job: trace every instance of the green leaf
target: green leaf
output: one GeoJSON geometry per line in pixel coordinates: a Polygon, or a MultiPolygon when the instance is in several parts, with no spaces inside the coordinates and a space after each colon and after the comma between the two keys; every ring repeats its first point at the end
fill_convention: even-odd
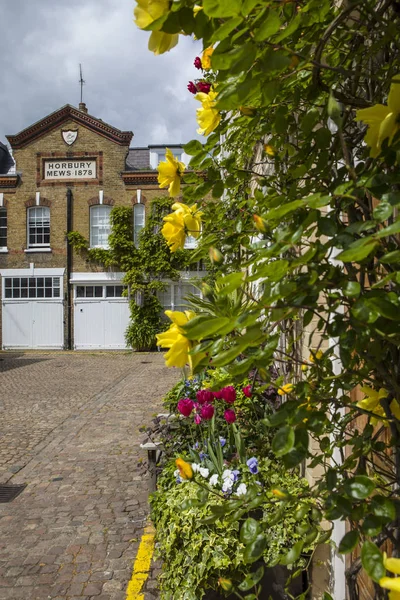
{"type": "Polygon", "coordinates": [[[376,248],[379,244],[375,239],[371,238],[363,238],[362,240],[358,240],[352,244],[350,246],[347,250],[343,251],[337,255],[337,259],[343,262],[357,262],[362,260],[369,256],[376,248]]]}
{"type": "Polygon", "coordinates": [[[347,495],[355,499],[359,500],[363,500],[367,498],[372,492],[375,488],[375,483],[368,477],[364,475],[358,475],[354,477],[345,481],[344,486],[345,491],[347,495]]]}
{"type": "Polygon", "coordinates": [[[243,68],[239,70],[246,70],[251,66],[256,54],[256,46],[252,43],[247,43],[247,44],[234,48],[224,53],[219,53],[216,51],[212,54],[211,61],[213,69],[220,70],[226,70],[231,69],[235,66],[236,69],[243,64],[243,68]]]}
{"type": "Polygon", "coordinates": [[[294,201],[287,203],[282,204],[281,206],[270,210],[263,218],[268,221],[273,220],[281,219],[282,217],[294,212],[301,206],[304,206],[305,202],[304,200],[294,200],[294,201]]]}
{"type": "Polygon", "coordinates": [[[391,252],[390,252],[381,258],[380,259],[381,262],[386,264],[399,263],[400,261],[400,250],[396,250],[391,252]]]}
{"type": "Polygon", "coordinates": [[[395,506],[391,500],[383,496],[376,495],[371,498],[371,509],[373,513],[377,516],[385,519],[390,522],[396,518],[396,510],[395,506]]]}
{"type": "Polygon", "coordinates": [[[240,344],[235,344],[229,349],[217,354],[213,358],[213,363],[212,363],[214,367],[223,367],[232,363],[243,351],[243,346],[240,344]]]}
{"type": "Polygon", "coordinates": [[[361,529],[362,533],[370,537],[374,537],[378,535],[382,530],[383,524],[381,518],[374,515],[367,515],[362,524],[361,529]]]}
{"type": "Polygon", "coordinates": [[[375,233],[375,237],[379,239],[382,238],[399,233],[400,231],[400,219],[394,223],[385,228],[380,230],[376,235],[375,233]]]}
{"type": "MultiPolygon", "coordinates": [[[[257,585],[262,578],[264,574],[264,567],[260,566],[255,573],[248,573],[245,579],[242,583],[238,585],[238,588],[242,591],[247,591],[249,590],[256,585],[257,585]]],[[[246,596],[247,599],[250,596],[246,596]]]]}
{"type": "Polygon", "coordinates": [[[292,564],[297,560],[299,559],[304,543],[303,540],[299,540],[289,551],[281,560],[280,563],[284,565],[288,565],[292,564]]]}
{"type": "Polygon", "coordinates": [[[218,40],[221,41],[227,37],[228,37],[230,33],[240,25],[243,21],[243,17],[237,16],[239,17],[234,17],[225,22],[223,25],[216,30],[211,39],[212,44],[213,43],[218,40]]]}
{"type": "Polygon", "coordinates": [[[191,340],[201,340],[218,332],[227,327],[232,321],[227,317],[213,317],[211,318],[207,315],[200,315],[190,321],[183,327],[186,337],[191,340]]]}
{"type": "Polygon", "coordinates": [[[272,444],[272,449],[276,456],[282,456],[288,453],[293,448],[295,440],[295,433],[293,428],[287,425],[285,425],[278,430],[273,439],[272,444]]]}
{"type": "Polygon", "coordinates": [[[359,540],[359,534],[357,530],[352,530],[345,534],[340,543],[338,549],[339,553],[344,554],[351,552],[357,545],[359,540]]]}
{"type": "Polygon", "coordinates": [[[267,539],[265,535],[261,533],[249,544],[245,547],[243,555],[243,559],[246,564],[252,563],[258,560],[262,555],[267,545],[267,539]]]}
{"type": "Polygon", "coordinates": [[[357,297],[360,295],[361,291],[361,287],[359,283],[355,281],[348,281],[345,285],[343,289],[343,292],[346,297],[357,297]]]}
{"type": "Polygon", "coordinates": [[[203,5],[204,13],[210,17],[215,18],[224,18],[238,16],[240,13],[242,5],[242,0],[203,0],[203,5]]]}
{"type": "Polygon", "coordinates": [[[366,572],[375,582],[379,582],[380,579],[385,576],[386,572],[383,562],[383,556],[377,545],[369,541],[365,541],[362,547],[361,552],[361,559],[362,565],[366,572]]]}
{"type": "Polygon", "coordinates": [[[200,141],[196,140],[191,140],[191,141],[184,145],[183,148],[185,153],[192,156],[198,154],[196,153],[201,152],[204,150],[203,146],[200,141]]]}
{"type": "Polygon", "coordinates": [[[279,31],[281,24],[279,16],[277,12],[273,10],[269,10],[264,18],[264,20],[259,28],[255,32],[254,39],[258,42],[263,41],[267,38],[273,35],[279,31]]]}
{"type": "Polygon", "coordinates": [[[393,207],[390,203],[380,202],[373,210],[373,217],[379,222],[385,221],[386,220],[392,215],[393,211],[393,207]]]}
{"type": "Polygon", "coordinates": [[[260,532],[260,526],[259,522],[254,519],[249,517],[243,524],[240,530],[240,541],[245,544],[248,544],[254,540],[260,532]]]}

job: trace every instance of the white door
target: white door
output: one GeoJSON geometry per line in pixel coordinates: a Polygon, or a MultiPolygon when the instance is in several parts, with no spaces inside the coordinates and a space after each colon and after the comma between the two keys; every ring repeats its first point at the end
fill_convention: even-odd
{"type": "Polygon", "coordinates": [[[76,349],[126,349],[125,332],[129,322],[129,303],[127,298],[122,297],[123,289],[122,285],[76,285],[74,296],[74,345],[76,349]]]}
{"type": "Polygon", "coordinates": [[[61,297],[60,277],[4,277],[2,312],[3,349],[62,349],[64,344],[63,323],[63,305],[61,297]]]}

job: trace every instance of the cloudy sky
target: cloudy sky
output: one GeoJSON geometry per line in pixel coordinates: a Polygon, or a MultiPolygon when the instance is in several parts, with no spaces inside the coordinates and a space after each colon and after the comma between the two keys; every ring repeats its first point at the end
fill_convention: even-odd
{"type": "Polygon", "coordinates": [[[147,50],[148,33],[140,31],[132,21],[135,0],[0,0],[0,32],[1,36],[0,63],[0,141],[6,142],[5,135],[16,133],[67,103],[77,106],[80,100],[79,63],[83,63],[84,99],[91,114],[121,129],[134,131],[133,146],[145,146],[149,144],[182,143],[196,137],[195,110],[198,104],[186,88],[187,82],[199,75],[193,65],[194,57],[202,51],[198,42],[181,38],[177,47],[168,53],[157,57],[147,50]]]}

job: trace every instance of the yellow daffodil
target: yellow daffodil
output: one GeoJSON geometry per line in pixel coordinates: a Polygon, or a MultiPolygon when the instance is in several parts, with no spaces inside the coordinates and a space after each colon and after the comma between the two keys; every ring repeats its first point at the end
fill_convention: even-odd
{"type": "Polygon", "coordinates": [[[165,223],[161,231],[169,246],[171,252],[173,252],[184,247],[186,235],[190,235],[196,238],[200,235],[201,229],[201,212],[197,210],[197,204],[190,207],[182,203],[177,202],[172,205],[173,213],[171,213],[164,218],[165,223]]]}
{"type": "Polygon", "coordinates": [[[374,417],[371,418],[371,424],[375,425],[379,420],[386,420],[386,414],[384,408],[381,404],[381,399],[387,398],[388,392],[385,388],[380,388],[379,390],[375,390],[367,386],[362,386],[361,390],[366,396],[364,399],[357,402],[357,406],[369,412],[373,413],[374,417]]]}
{"type": "Polygon", "coordinates": [[[185,335],[183,328],[188,322],[195,317],[194,311],[172,311],[168,310],[164,312],[172,322],[170,328],[166,331],[156,335],[157,345],[163,348],[171,348],[165,355],[166,366],[172,367],[184,368],[188,363],[192,371],[205,355],[204,353],[199,353],[194,356],[189,355],[196,342],[188,340],[185,335]]]}
{"type": "MultiPolygon", "coordinates": [[[[390,590],[389,593],[389,600],[400,600],[400,578],[384,577],[379,580],[379,584],[382,588],[390,590]]],[[[386,552],[384,554],[384,565],[387,570],[397,575],[400,575],[400,558],[387,558],[386,552]]]]}
{"type": "Polygon", "coordinates": [[[207,136],[213,131],[214,131],[219,124],[221,119],[221,115],[215,107],[217,94],[215,91],[211,90],[208,94],[201,92],[195,95],[195,99],[201,101],[202,107],[197,109],[196,113],[197,115],[197,121],[200,127],[197,131],[199,134],[207,136]]]}
{"type": "Polygon", "coordinates": [[[278,394],[282,396],[286,394],[288,394],[292,392],[294,388],[294,385],[290,383],[287,383],[278,389],[278,394]]]}
{"type": "Polygon", "coordinates": [[[214,51],[214,48],[210,47],[208,47],[208,48],[204,50],[201,59],[202,68],[203,70],[207,70],[211,68],[211,56],[214,51]]]}
{"type": "Polygon", "coordinates": [[[193,8],[193,13],[195,17],[196,17],[198,13],[202,10],[203,10],[203,7],[198,5],[195,5],[193,8]]]}
{"type": "Polygon", "coordinates": [[[166,148],[166,161],[159,162],[158,169],[158,182],[160,188],[168,187],[170,197],[176,197],[180,192],[181,178],[185,169],[185,165],[176,158],[174,156],[172,152],[169,148],[166,148]]]}
{"type": "Polygon", "coordinates": [[[187,311],[183,312],[179,311],[172,311],[168,310],[164,312],[172,322],[172,324],[168,330],[156,335],[157,345],[163,348],[171,348],[165,355],[165,360],[168,367],[174,366],[183,368],[189,361],[189,357],[188,354],[193,344],[185,337],[182,327],[196,315],[191,311],[187,311]]]}
{"type": "Polygon", "coordinates": [[[388,138],[388,145],[392,145],[391,144],[395,135],[400,129],[400,78],[398,77],[391,85],[388,97],[388,105],[377,104],[369,108],[361,109],[356,112],[356,120],[362,121],[368,125],[368,130],[365,139],[365,143],[371,148],[370,153],[370,157],[376,157],[380,154],[382,142],[388,138]]]}
{"type": "Polygon", "coordinates": [[[153,31],[149,39],[148,45],[148,49],[156,55],[162,54],[170,50],[177,45],[179,38],[179,34],[172,34],[166,33],[162,31],[153,31]]]}
{"type": "Polygon", "coordinates": [[[182,479],[189,479],[193,478],[193,471],[191,465],[185,461],[181,458],[177,458],[175,462],[176,465],[180,475],[182,479]]]}
{"type": "Polygon", "coordinates": [[[324,354],[323,351],[320,350],[316,351],[311,350],[311,353],[308,360],[312,363],[315,363],[316,360],[321,360],[324,354]]]}

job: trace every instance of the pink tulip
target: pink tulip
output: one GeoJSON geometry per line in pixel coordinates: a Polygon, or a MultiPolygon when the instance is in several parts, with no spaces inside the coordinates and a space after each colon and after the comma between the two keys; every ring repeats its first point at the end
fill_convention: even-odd
{"type": "Polygon", "coordinates": [[[227,409],[224,413],[224,417],[227,422],[228,423],[232,424],[233,423],[236,421],[236,415],[235,411],[231,409],[227,409]]]}
{"type": "Polygon", "coordinates": [[[180,399],[177,405],[177,409],[180,413],[186,417],[189,417],[192,412],[194,407],[194,403],[191,399],[187,398],[183,398],[185,399],[180,399]]]}
{"type": "Polygon", "coordinates": [[[209,403],[213,402],[214,398],[214,395],[212,391],[207,389],[203,389],[205,390],[200,390],[196,393],[196,397],[199,403],[200,404],[209,403]]]}
{"type": "Polygon", "coordinates": [[[242,388],[242,391],[245,396],[249,398],[251,398],[252,394],[252,385],[250,384],[242,388]]]}
{"type": "Polygon", "coordinates": [[[235,402],[236,398],[236,391],[234,387],[232,386],[227,386],[221,390],[221,396],[227,403],[232,404],[235,402]]]}
{"type": "Polygon", "coordinates": [[[211,420],[214,414],[214,407],[211,403],[206,403],[202,405],[201,410],[201,417],[205,420],[211,420]]]}

